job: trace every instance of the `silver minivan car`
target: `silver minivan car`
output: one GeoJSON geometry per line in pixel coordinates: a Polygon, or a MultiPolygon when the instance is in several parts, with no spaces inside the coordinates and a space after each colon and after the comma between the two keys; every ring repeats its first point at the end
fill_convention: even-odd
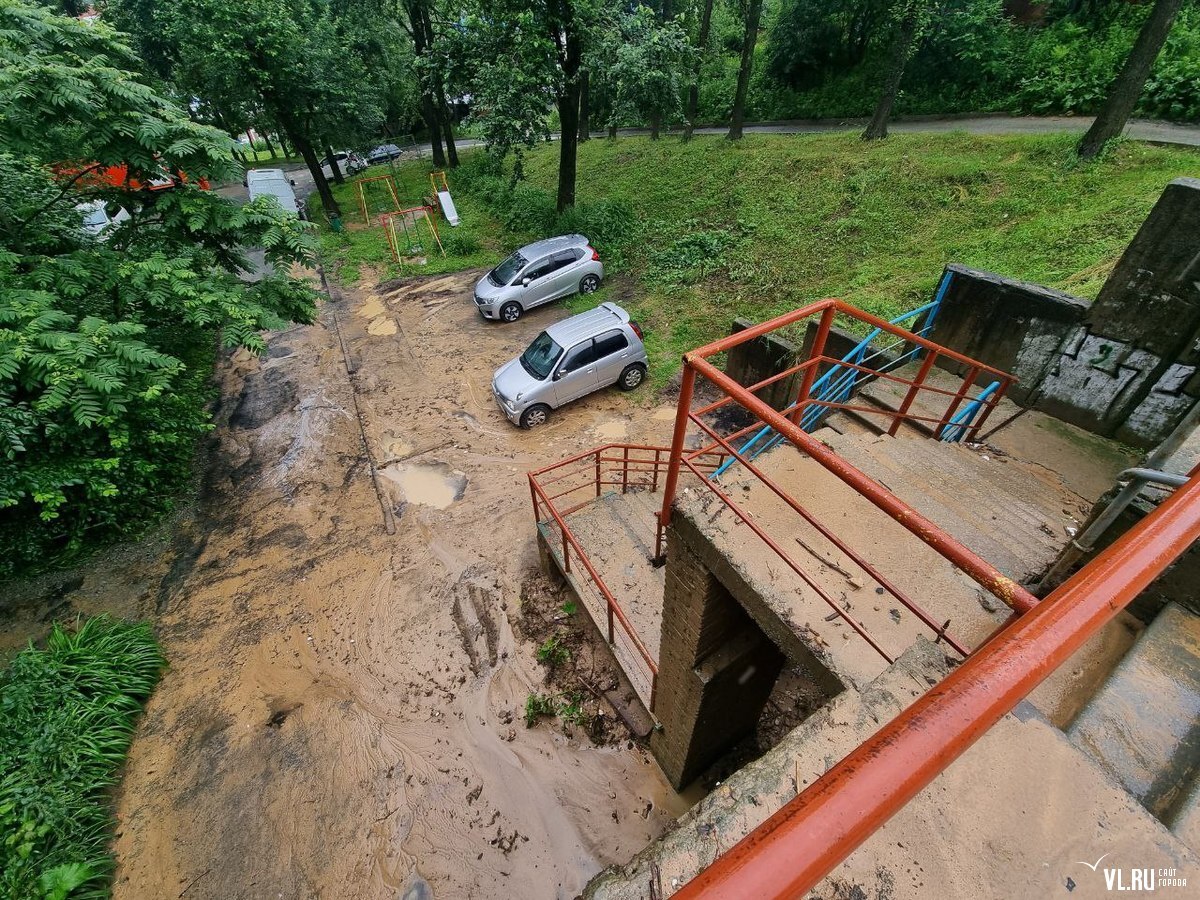
{"type": "Polygon", "coordinates": [[[478,281],[474,289],[474,301],[484,318],[509,322],[516,321],[529,308],[575,293],[588,294],[596,290],[605,274],[598,253],[580,233],[542,240],[520,248],[478,281]]]}
{"type": "Polygon", "coordinates": [[[614,384],[624,390],[633,390],[644,381],[649,366],[641,331],[625,310],[613,303],[603,303],[595,309],[570,317],[541,332],[523,353],[496,370],[492,383],[493,393],[502,412],[512,422],[526,429],[545,423],[551,410],[600,389],[614,384]]]}

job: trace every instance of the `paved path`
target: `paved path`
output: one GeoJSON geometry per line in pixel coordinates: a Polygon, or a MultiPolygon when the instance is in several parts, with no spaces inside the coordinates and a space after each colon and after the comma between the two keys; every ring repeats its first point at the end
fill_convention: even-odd
{"type": "MultiPolygon", "coordinates": [[[[1022,134],[1083,133],[1091,124],[1093,118],[1069,116],[1043,117],[997,115],[993,116],[901,119],[889,122],[889,131],[898,133],[965,131],[974,134],[1022,134]]],[[[1123,132],[1126,137],[1151,143],[1200,148],[1200,125],[1188,125],[1146,120],[1131,120],[1123,132]]],[[[745,133],[774,134],[796,134],[859,130],[865,127],[866,119],[839,120],[795,120],[746,124],[745,133]]],[[[292,166],[285,169],[297,183],[297,196],[306,196],[316,188],[305,166],[292,166]]],[[[432,155],[428,144],[413,144],[405,147],[402,159],[420,158],[432,155]]],[[[240,185],[228,185],[219,190],[231,197],[245,198],[245,189],[240,185]]],[[[480,147],[485,143],[473,138],[456,141],[459,151],[480,147]]],[[[701,127],[694,132],[701,135],[724,135],[728,127],[701,127]]],[[[650,134],[647,128],[622,128],[618,133],[623,136],[640,136],[650,134]]],[[[607,131],[593,131],[593,138],[605,138],[607,131]]],[[[678,130],[664,133],[677,136],[678,130]]],[[[557,132],[550,139],[558,140],[557,132]]]]}

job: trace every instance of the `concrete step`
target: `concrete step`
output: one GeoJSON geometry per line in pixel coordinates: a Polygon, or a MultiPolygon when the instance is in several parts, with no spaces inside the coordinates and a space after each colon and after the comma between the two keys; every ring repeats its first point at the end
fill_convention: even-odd
{"type": "Polygon", "coordinates": [[[1193,778],[1189,788],[1176,805],[1173,815],[1167,824],[1170,829],[1179,839],[1193,850],[1200,853],[1200,778],[1193,778]]]}
{"type": "Polygon", "coordinates": [[[1175,824],[1178,835],[1189,834],[1195,842],[1198,822],[1197,781],[1200,776],[1200,618],[1171,603],[1156,618],[1067,730],[1071,740],[1095,759],[1119,783],[1161,821],[1175,824]]]}
{"type": "Polygon", "coordinates": [[[1019,581],[1035,575],[1051,562],[1070,537],[1066,529],[1078,523],[1068,512],[1076,511],[1080,499],[1061,485],[1040,477],[1024,465],[993,458],[986,459],[964,447],[913,437],[866,437],[856,433],[839,434],[830,428],[819,432],[823,441],[841,456],[900,497],[1009,576],[1019,581]]]}

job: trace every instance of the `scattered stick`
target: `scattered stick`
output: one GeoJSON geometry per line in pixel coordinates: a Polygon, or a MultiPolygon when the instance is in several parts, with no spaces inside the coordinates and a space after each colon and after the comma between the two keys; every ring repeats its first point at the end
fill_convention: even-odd
{"type": "Polygon", "coordinates": [[[844,577],[848,579],[852,579],[853,575],[841,565],[825,556],[803,540],[799,535],[795,537],[796,542],[818,560],[844,577]]]}

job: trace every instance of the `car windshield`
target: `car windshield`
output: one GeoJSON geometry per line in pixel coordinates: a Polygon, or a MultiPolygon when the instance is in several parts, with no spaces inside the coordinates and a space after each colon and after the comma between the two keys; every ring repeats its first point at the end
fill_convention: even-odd
{"type": "Polygon", "coordinates": [[[496,286],[507,286],[522,268],[527,264],[527,260],[517,252],[515,252],[490,272],[489,277],[496,286]]]}
{"type": "Polygon", "coordinates": [[[562,348],[543,330],[521,356],[520,361],[523,368],[532,376],[540,380],[545,380],[562,352],[562,348]]]}

